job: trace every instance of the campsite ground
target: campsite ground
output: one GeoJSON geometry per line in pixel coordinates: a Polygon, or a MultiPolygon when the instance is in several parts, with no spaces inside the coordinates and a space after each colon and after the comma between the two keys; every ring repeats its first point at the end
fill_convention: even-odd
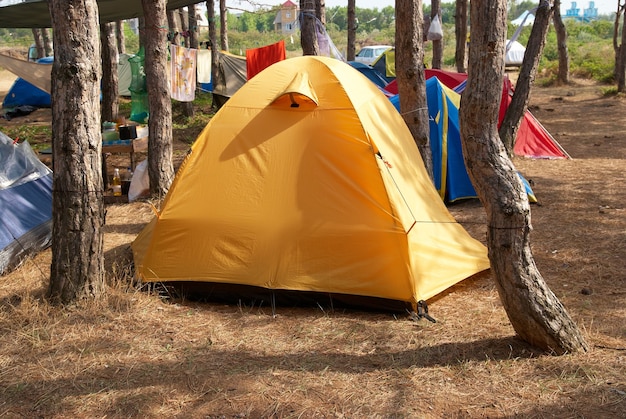
{"type": "MultiPolygon", "coordinates": [[[[135,289],[128,281],[130,269],[129,244],[153,214],[148,202],[108,205],[105,232],[106,264],[111,285],[107,298],[62,309],[50,306],[43,298],[49,277],[50,251],[43,252],[0,281],[0,417],[68,417],[343,418],[538,417],[573,418],[626,417],[626,189],[623,182],[626,165],[626,98],[602,95],[602,87],[579,79],[568,87],[534,87],[531,111],[574,158],[570,160],[541,160],[515,159],[516,166],[534,185],[540,204],[532,206],[533,251],[539,270],[581,328],[592,349],[587,353],[556,357],[536,351],[515,337],[489,273],[466,280],[429,302],[436,323],[410,321],[405,314],[298,307],[279,307],[275,317],[266,303],[260,306],[230,305],[179,300],[135,289]]],[[[470,201],[451,206],[450,211],[479,241],[485,239],[485,215],[478,202],[470,201]]],[[[48,123],[50,110],[41,110],[26,117],[0,122],[0,129],[15,124],[48,123]]],[[[5,73],[0,73],[0,97],[6,90],[5,73]]],[[[176,148],[185,151],[189,142],[176,140],[176,148]]]]}

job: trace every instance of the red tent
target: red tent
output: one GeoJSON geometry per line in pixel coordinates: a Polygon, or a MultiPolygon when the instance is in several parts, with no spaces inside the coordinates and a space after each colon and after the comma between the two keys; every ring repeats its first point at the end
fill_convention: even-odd
{"type": "MultiPolygon", "coordinates": [[[[567,153],[560,145],[529,111],[527,110],[522,120],[518,130],[514,150],[515,155],[533,158],[545,158],[552,159],[561,158],[566,159],[570,157],[567,153]]],[[[462,84],[467,80],[467,74],[434,69],[425,69],[425,78],[428,79],[435,76],[446,86],[460,93],[464,87],[462,84]]],[[[512,99],[513,90],[512,85],[508,77],[505,77],[503,85],[501,106],[499,112],[499,124],[501,123],[512,99]]],[[[392,80],[384,89],[396,95],[398,92],[396,80],[392,80]]]]}

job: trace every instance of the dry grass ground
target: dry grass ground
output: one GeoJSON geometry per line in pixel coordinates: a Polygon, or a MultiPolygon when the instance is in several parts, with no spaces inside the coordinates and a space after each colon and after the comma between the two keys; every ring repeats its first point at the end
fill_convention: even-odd
{"type": "MultiPolygon", "coordinates": [[[[587,353],[556,357],[536,351],[515,337],[489,273],[469,279],[430,301],[430,311],[438,323],[409,321],[405,316],[385,312],[279,307],[274,318],[268,306],[229,305],[170,299],[134,288],[128,281],[131,267],[128,245],[153,214],[147,203],[108,205],[105,231],[106,265],[111,286],[105,299],[65,308],[51,307],[43,298],[49,278],[50,251],[43,252],[9,275],[0,277],[0,418],[95,418],[99,417],[262,418],[626,418],[626,222],[624,176],[626,164],[625,98],[602,96],[600,87],[580,82],[570,87],[535,88],[532,100],[534,113],[573,157],[572,161],[514,159],[517,166],[533,183],[541,205],[532,206],[533,250],[540,271],[576,321],[593,349],[587,353]]],[[[473,201],[451,206],[451,210],[476,238],[484,240],[485,215],[478,203],[473,201]]]]}

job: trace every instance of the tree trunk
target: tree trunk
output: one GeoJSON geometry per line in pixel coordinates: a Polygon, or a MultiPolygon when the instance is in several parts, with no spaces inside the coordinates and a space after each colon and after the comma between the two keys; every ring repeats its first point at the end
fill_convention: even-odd
{"type": "MultiPolygon", "coordinates": [[[[215,20],[214,0],[206,0],[207,18],[209,26],[208,30],[209,34],[209,40],[211,47],[211,77],[213,88],[214,90],[219,76],[218,44],[217,41],[217,34],[215,20]]],[[[219,109],[219,106],[214,94],[213,96],[212,105],[212,109],[219,109]]]]}
{"type": "Polygon", "coordinates": [[[198,33],[197,14],[196,5],[194,4],[188,6],[188,23],[189,39],[188,48],[198,49],[198,33]]]}
{"type": "Polygon", "coordinates": [[[396,49],[396,78],[400,95],[400,105],[401,113],[418,147],[429,175],[433,180],[433,173],[432,154],[429,139],[429,121],[426,97],[425,80],[423,65],[424,52],[423,41],[423,16],[421,0],[396,0],[396,33],[395,37],[396,49]]]}
{"type": "Polygon", "coordinates": [[[101,121],[116,121],[118,117],[119,106],[118,99],[118,73],[117,46],[114,31],[115,22],[101,24],[102,69],[102,94],[101,117],[101,121]]]}
{"type": "Polygon", "coordinates": [[[535,265],[530,246],[530,208],[523,185],[498,136],[497,126],[504,64],[504,45],[506,37],[506,0],[495,0],[491,2],[470,2],[471,34],[467,86],[461,98],[460,121],[464,157],[468,172],[487,214],[488,229],[487,242],[492,270],[501,300],[513,327],[521,338],[535,346],[557,354],[587,350],[588,346],[580,332],[558,299],[547,286],[535,265]]]}
{"type": "Polygon", "coordinates": [[[188,37],[188,19],[189,18],[185,19],[185,13],[183,8],[179,8],[177,12],[179,17],[182,36],[182,40],[179,39],[180,42],[179,45],[189,48],[188,37]]]}
{"type": "Polygon", "coordinates": [[[95,0],[49,0],[49,6],[52,22],[56,55],[52,68],[52,97],[53,205],[52,257],[48,295],[53,303],[68,304],[84,298],[101,296],[105,288],[103,245],[104,208],[101,157],[100,102],[100,77],[101,71],[98,6],[95,0]]]}
{"type": "Polygon", "coordinates": [[[545,43],[546,36],[551,18],[552,11],[549,1],[545,0],[540,0],[540,4],[536,11],[535,18],[520,70],[513,97],[500,126],[499,134],[509,155],[513,155],[513,151],[517,132],[523,116],[527,109],[531,87],[535,77],[537,68],[545,43]]]}
{"type": "MultiPolygon", "coordinates": [[[[442,65],[443,55],[443,36],[441,39],[432,41],[433,45],[433,51],[432,68],[436,69],[440,69],[442,65]]],[[[442,22],[441,11],[441,0],[431,0],[431,23],[435,15],[438,15],[440,22],[442,22]]],[[[443,23],[442,28],[443,30],[443,23]]]]}
{"type": "Polygon", "coordinates": [[[567,32],[560,13],[560,0],[554,0],[553,22],[557,38],[557,45],[559,68],[558,66],[557,81],[560,84],[569,84],[569,61],[567,43],[567,32]]]}
{"type": "Polygon", "coordinates": [[[166,13],[168,23],[169,31],[169,39],[170,43],[175,45],[179,45],[179,33],[180,31],[178,23],[177,15],[177,11],[169,9],[166,13]]]}
{"type": "MultiPolygon", "coordinates": [[[[45,52],[42,34],[41,29],[37,28],[33,28],[32,31],[34,39],[36,49],[37,53],[37,59],[44,57],[45,52]]],[[[29,59],[32,57],[28,57],[29,59]]]]}
{"type": "Polygon", "coordinates": [[[172,118],[170,94],[168,87],[166,67],[168,56],[166,33],[160,29],[166,26],[166,0],[142,0],[145,23],[145,70],[150,114],[149,121],[148,166],[150,189],[151,196],[161,200],[168,191],[174,176],[172,157],[172,118]]]}
{"type": "Polygon", "coordinates": [[[119,54],[124,54],[126,53],[125,42],[125,38],[123,25],[123,21],[116,21],[115,24],[115,29],[117,45],[117,49],[119,54]]]}
{"type": "Polygon", "coordinates": [[[315,0],[300,0],[300,9],[301,17],[300,21],[301,25],[301,44],[303,51],[303,55],[319,55],[319,47],[315,30],[315,0]]]}
{"type": "Polygon", "coordinates": [[[221,49],[225,51],[229,51],[228,34],[228,14],[226,6],[226,0],[219,0],[220,4],[220,37],[221,49]]]}
{"type": "Polygon", "coordinates": [[[467,38],[467,6],[468,0],[456,0],[455,29],[456,40],[455,57],[455,61],[457,72],[464,73],[467,71],[466,62],[467,38]]]}
{"type": "Polygon", "coordinates": [[[615,54],[614,77],[615,81],[617,81],[622,67],[622,64],[619,59],[620,53],[620,47],[618,42],[620,25],[621,15],[623,14],[625,5],[622,5],[621,0],[618,0],[617,9],[614,20],[613,35],[613,45],[615,54]]]}
{"type": "Polygon", "coordinates": [[[617,72],[616,76],[617,86],[617,90],[620,94],[626,92],[626,26],[626,14],[623,13],[623,5],[621,14],[624,16],[622,27],[621,39],[621,43],[618,50],[618,58],[616,62],[616,68],[617,72]]]}
{"type": "Polygon", "coordinates": [[[316,16],[325,27],[326,24],[326,15],[325,4],[325,0],[315,0],[315,12],[316,16]]]}
{"type": "Polygon", "coordinates": [[[354,61],[356,53],[355,51],[356,31],[356,23],[355,4],[356,0],[348,0],[347,13],[347,28],[348,32],[347,37],[347,61],[354,61]]]}
{"type": "Polygon", "coordinates": [[[41,31],[42,36],[44,45],[44,56],[47,57],[53,56],[53,43],[49,35],[48,28],[42,28],[41,31]]]}

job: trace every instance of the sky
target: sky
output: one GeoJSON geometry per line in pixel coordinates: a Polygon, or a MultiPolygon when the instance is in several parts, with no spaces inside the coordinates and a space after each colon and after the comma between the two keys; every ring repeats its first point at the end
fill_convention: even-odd
{"type": "MultiPolygon", "coordinates": [[[[257,4],[267,8],[272,6],[279,5],[287,0],[226,0],[227,6],[251,10],[250,4],[257,4]]],[[[381,9],[388,6],[395,7],[395,0],[356,0],[356,7],[373,9],[376,8],[381,9]]],[[[615,12],[617,7],[617,0],[594,0],[595,6],[598,10],[598,14],[609,14],[615,12]]],[[[338,6],[347,6],[347,0],[326,0],[325,4],[327,8],[338,6]]],[[[577,7],[581,10],[580,15],[582,15],[582,9],[589,7],[590,0],[576,0],[577,7]]],[[[565,10],[571,7],[572,0],[561,0],[562,5],[561,10],[563,15],[565,15],[565,10]]],[[[430,5],[430,0],[423,0],[423,4],[430,5]]],[[[290,0],[298,5],[299,0],[290,0]]]]}

